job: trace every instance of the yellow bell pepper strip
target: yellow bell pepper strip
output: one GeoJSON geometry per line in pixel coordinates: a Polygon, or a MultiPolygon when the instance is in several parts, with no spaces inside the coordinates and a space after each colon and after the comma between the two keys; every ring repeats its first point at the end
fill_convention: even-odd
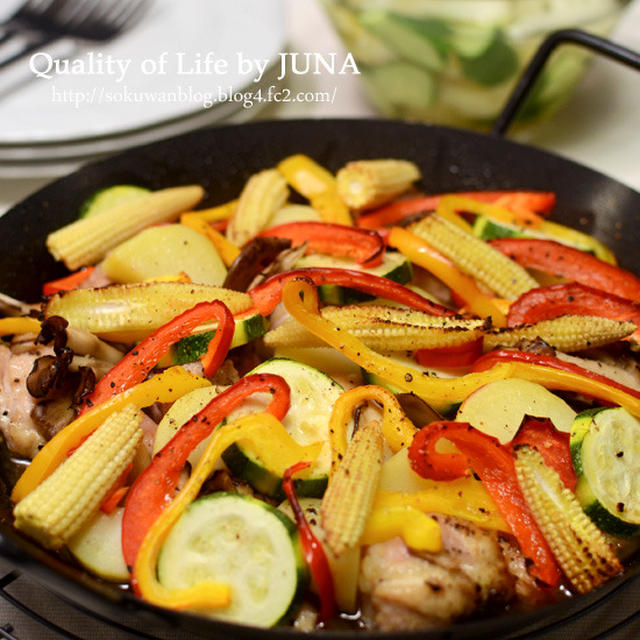
{"type": "Polygon", "coordinates": [[[181,214],[180,223],[200,233],[209,239],[220,256],[226,267],[230,267],[240,253],[240,249],[217,230],[213,229],[207,221],[194,213],[181,214]]]}
{"type": "Polygon", "coordinates": [[[199,218],[208,223],[217,222],[229,219],[236,209],[239,200],[235,199],[228,202],[211,208],[189,211],[185,213],[199,218]]]}
{"type": "Polygon", "coordinates": [[[295,154],[284,159],[277,166],[278,171],[281,173],[289,185],[306,198],[311,199],[316,196],[336,187],[336,181],[333,174],[309,157],[303,154],[295,154]]]}
{"type": "Polygon", "coordinates": [[[419,237],[403,228],[393,227],[389,236],[389,245],[397,249],[411,261],[431,272],[443,282],[465,302],[469,311],[480,317],[491,316],[493,325],[497,327],[506,327],[506,319],[505,315],[489,296],[483,293],[478,287],[473,278],[463,273],[452,263],[419,237]]]}
{"type": "Polygon", "coordinates": [[[284,159],[277,166],[278,171],[282,174],[288,184],[301,194],[310,200],[311,206],[319,212],[323,221],[346,225],[353,224],[347,205],[338,196],[335,177],[326,169],[304,154],[295,154],[284,159]]]}
{"type": "Polygon", "coordinates": [[[501,531],[510,532],[510,528],[504,519],[497,506],[480,481],[470,476],[449,481],[422,480],[423,488],[417,491],[407,492],[399,492],[383,490],[378,491],[374,500],[373,510],[410,506],[424,513],[440,513],[470,520],[483,528],[501,531]]]}
{"type": "Polygon", "coordinates": [[[371,545],[383,542],[397,536],[401,536],[409,548],[416,550],[436,553],[442,550],[442,542],[440,526],[435,520],[421,511],[410,505],[400,505],[374,508],[369,516],[363,533],[360,538],[360,545],[371,545]]]}
{"type": "MultiPolygon", "coordinates": [[[[284,418],[290,406],[290,389],[285,379],[273,374],[255,374],[246,376],[214,397],[198,414],[184,423],[167,444],[154,456],[152,461],[135,480],[127,499],[122,521],[122,550],[126,564],[132,567],[145,535],[173,497],[183,468],[194,448],[208,436],[222,420],[254,393],[261,392],[271,393],[271,401],[265,411],[280,420],[284,418]]],[[[259,459],[260,451],[252,452],[259,459]]]]}
{"type": "Polygon", "coordinates": [[[527,362],[507,361],[499,362],[483,371],[475,371],[459,377],[446,379],[417,375],[415,369],[396,363],[367,347],[361,340],[344,331],[319,314],[317,293],[311,281],[293,280],[284,285],[282,298],[287,310],[299,323],[367,371],[374,373],[383,379],[407,392],[413,392],[429,403],[460,402],[478,388],[493,381],[514,377],[536,382],[548,388],[583,393],[606,402],[613,402],[622,406],[634,415],[640,416],[640,399],[613,386],[574,372],[560,370],[527,362]]]}
{"type": "Polygon", "coordinates": [[[171,528],[179,518],[188,504],[196,498],[202,485],[210,475],[223,452],[234,443],[252,443],[253,447],[261,452],[261,459],[267,468],[281,476],[288,468],[301,461],[314,461],[323,445],[319,442],[304,447],[294,441],[279,421],[272,414],[260,413],[248,415],[222,426],[214,432],[205,452],[186,484],[150,528],[141,545],[134,566],[134,584],[137,591],[144,599],[154,604],[172,609],[193,608],[217,608],[226,606],[232,601],[229,586],[211,581],[200,583],[186,589],[168,589],[159,583],[156,576],[157,558],[163,543],[171,528]]]}
{"type": "Polygon", "coordinates": [[[459,206],[460,201],[465,202],[466,199],[455,196],[445,196],[440,201],[436,209],[436,214],[452,223],[468,233],[472,233],[472,227],[464,218],[456,212],[460,210],[464,210],[464,206],[459,206]]]}
{"type": "Polygon", "coordinates": [[[149,406],[157,402],[173,402],[187,393],[198,388],[210,386],[210,382],[205,379],[187,372],[183,367],[175,366],[92,409],[72,422],[56,434],[38,453],[16,483],[11,496],[12,502],[17,503],[27,495],[56,469],[66,458],[70,450],[76,447],[104,421],[112,413],[120,410],[129,403],[134,404],[138,409],[149,406]]]}
{"type": "Polygon", "coordinates": [[[81,414],[87,411],[90,407],[95,406],[143,381],[158,362],[169,350],[172,345],[188,335],[204,322],[216,320],[219,326],[202,359],[205,376],[212,377],[225,359],[233,338],[235,323],[233,316],[226,305],[218,299],[208,302],[202,302],[182,313],[157,329],[148,337],[143,340],[130,351],[100,379],[91,394],[85,397],[80,410],[81,414]]]}
{"type": "Polygon", "coordinates": [[[34,318],[26,317],[8,317],[4,318],[0,318],[0,336],[3,336],[28,333],[39,334],[41,329],[41,323],[34,318]]]}
{"type": "Polygon", "coordinates": [[[640,392],[617,381],[574,364],[549,355],[520,351],[516,349],[502,349],[489,352],[477,360],[472,367],[472,371],[480,372],[493,369],[503,363],[507,363],[516,368],[513,377],[525,377],[521,372],[526,372],[527,379],[555,389],[574,391],[593,397],[608,404],[612,403],[619,404],[635,415],[640,417],[640,392]]]}
{"type": "Polygon", "coordinates": [[[335,470],[346,453],[347,445],[347,432],[355,409],[363,403],[374,401],[379,403],[382,407],[382,420],[381,425],[384,437],[391,451],[395,453],[410,444],[417,430],[402,409],[397,399],[390,391],[375,385],[365,385],[356,387],[341,394],[334,404],[329,422],[329,437],[332,453],[331,471],[335,470]]]}
{"type": "Polygon", "coordinates": [[[310,201],[311,206],[320,214],[322,220],[326,222],[345,225],[353,225],[353,220],[348,207],[335,190],[329,190],[313,197],[310,201]]]}

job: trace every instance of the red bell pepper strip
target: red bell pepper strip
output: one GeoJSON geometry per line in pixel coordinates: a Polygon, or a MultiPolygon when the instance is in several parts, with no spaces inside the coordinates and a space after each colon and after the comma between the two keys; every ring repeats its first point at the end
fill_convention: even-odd
{"type": "Polygon", "coordinates": [[[172,319],[138,344],[115,365],[108,372],[97,384],[92,393],[85,399],[81,409],[81,413],[142,382],[161,358],[175,342],[191,334],[193,330],[205,322],[212,320],[218,320],[218,327],[203,359],[206,376],[212,376],[226,357],[234,332],[234,318],[228,308],[219,300],[202,302],[172,319]]]}
{"type": "Polygon", "coordinates": [[[416,350],[415,355],[416,362],[421,366],[428,367],[445,367],[454,368],[470,366],[482,355],[483,349],[483,338],[478,339],[455,346],[416,350]]]}
{"type": "Polygon", "coordinates": [[[472,366],[472,372],[484,371],[499,363],[513,361],[522,362],[549,367],[583,376],[620,390],[640,400],[640,391],[619,383],[612,379],[582,367],[573,363],[562,360],[554,356],[521,351],[514,349],[500,349],[491,351],[479,358],[472,366]]]}
{"type": "Polygon", "coordinates": [[[555,194],[550,192],[520,191],[476,191],[416,197],[397,201],[361,216],[356,223],[360,228],[375,229],[393,224],[411,215],[425,211],[433,211],[438,207],[441,198],[446,195],[454,195],[498,205],[508,209],[521,209],[543,213],[550,213],[555,203],[555,194]]]}
{"type": "Polygon", "coordinates": [[[223,233],[225,232],[229,223],[229,219],[223,219],[225,220],[220,220],[209,223],[210,227],[216,231],[223,233]]]}
{"type": "Polygon", "coordinates": [[[434,315],[442,316],[447,315],[455,315],[455,312],[429,300],[407,288],[389,279],[360,271],[346,269],[317,267],[317,268],[298,269],[275,275],[248,291],[258,312],[265,316],[271,314],[282,298],[282,291],[285,283],[291,280],[301,278],[308,278],[316,286],[331,284],[353,288],[375,296],[391,300],[415,309],[434,315]]]}
{"type": "Polygon", "coordinates": [[[92,265],[88,267],[84,267],[62,278],[50,281],[45,283],[42,290],[43,295],[52,295],[59,292],[74,290],[81,284],[91,276],[95,269],[92,265]]]}
{"type": "Polygon", "coordinates": [[[295,222],[276,226],[261,232],[260,236],[266,236],[290,239],[293,247],[308,242],[307,253],[322,253],[337,256],[352,257],[360,264],[370,267],[379,266],[384,253],[385,245],[381,236],[375,231],[338,224],[322,222],[295,222]]]}
{"type": "Polygon", "coordinates": [[[442,421],[423,427],[415,436],[409,449],[410,466],[422,477],[437,480],[448,480],[467,475],[471,466],[495,502],[517,540],[524,555],[533,561],[529,573],[549,586],[555,586],[560,581],[560,571],[553,555],[527,504],[518,483],[512,453],[495,438],[477,430],[467,423],[442,421]],[[441,437],[455,444],[461,453],[447,454],[436,451],[436,444],[441,437]]]}
{"type": "Polygon", "coordinates": [[[577,476],[573,464],[570,451],[570,434],[558,431],[549,419],[539,419],[527,417],[514,438],[510,444],[513,450],[520,445],[527,445],[537,450],[542,456],[547,466],[553,468],[558,474],[565,487],[574,492],[577,482],[577,476]]]}
{"type": "Polygon", "coordinates": [[[116,489],[104,500],[100,506],[101,511],[108,515],[112,513],[117,507],[129,490],[129,486],[121,485],[116,489]]]}
{"type": "Polygon", "coordinates": [[[498,238],[490,241],[491,246],[527,268],[531,268],[562,277],[631,300],[640,301],[640,278],[621,268],[607,263],[588,253],[551,240],[520,238],[498,238]]]}
{"type": "Polygon", "coordinates": [[[122,526],[122,549],[127,566],[133,567],[140,546],[148,530],[173,498],[181,472],[192,450],[213,431],[220,422],[249,396],[259,392],[269,392],[273,396],[265,411],[282,421],[288,410],[290,402],[290,392],[286,381],[279,376],[271,374],[254,374],[245,377],[213,398],[201,411],[183,425],[172,438],[154,457],[152,461],[132,485],[126,500],[122,526]]]}
{"type": "Polygon", "coordinates": [[[507,318],[507,326],[512,327],[524,324],[534,323],[567,314],[590,315],[605,317],[613,320],[634,322],[639,328],[632,336],[640,343],[640,302],[636,302],[575,282],[536,288],[524,293],[510,306],[507,318]]]}
{"type": "Polygon", "coordinates": [[[320,621],[325,623],[332,618],[335,610],[335,592],[332,572],[322,545],[314,534],[306,520],[304,512],[298,501],[292,477],[293,474],[309,466],[309,462],[302,461],[288,468],[284,473],[282,483],[283,490],[292,508],[299,534],[303,553],[318,591],[321,605],[319,617],[320,621]]]}

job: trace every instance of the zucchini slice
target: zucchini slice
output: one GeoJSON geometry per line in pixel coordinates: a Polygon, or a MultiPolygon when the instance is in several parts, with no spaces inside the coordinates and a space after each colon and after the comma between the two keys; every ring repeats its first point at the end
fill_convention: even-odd
{"type": "MultiPolygon", "coordinates": [[[[331,450],[329,444],[328,424],[333,405],[344,389],[331,378],[315,368],[292,360],[281,358],[274,358],[256,367],[251,373],[270,373],[282,376],[290,386],[291,396],[291,406],[283,421],[284,426],[298,443],[306,445],[323,440],[325,444],[314,466],[318,474],[307,478],[293,480],[299,496],[314,497],[322,497],[327,484],[331,461],[331,450]]],[[[271,472],[239,445],[235,443],[225,451],[222,457],[229,470],[235,475],[250,484],[261,493],[282,500],[284,496],[281,485],[281,478],[271,472]]],[[[255,394],[227,417],[227,421],[262,410],[266,403],[267,394],[255,394]]]]}
{"type": "Polygon", "coordinates": [[[143,187],[132,185],[116,185],[101,189],[93,194],[81,205],[79,213],[79,218],[84,218],[89,217],[120,205],[137,199],[150,193],[149,189],[143,187]]]}
{"type": "MultiPolygon", "coordinates": [[[[185,337],[174,344],[167,355],[160,361],[159,366],[164,367],[183,364],[197,361],[206,353],[209,343],[215,334],[215,329],[201,332],[185,337]]],[[[234,348],[248,343],[264,335],[268,327],[268,322],[266,318],[258,313],[251,312],[240,317],[236,317],[233,337],[230,348],[234,348]]]]}
{"type": "Polygon", "coordinates": [[[619,407],[593,409],[582,412],[575,419],[572,427],[570,444],[572,457],[578,480],[575,493],[585,512],[601,530],[622,537],[629,537],[640,533],[640,422],[624,409],[619,407]]]}
{"type": "Polygon", "coordinates": [[[203,612],[207,616],[233,622],[263,627],[269,627],[288,617],[297,608],[308,581],[308,574],[302,555],[296,526],[286,515],[262,501],[235,493],[219,492],[200,498],[189,505],[170,532],[160,552],[158,562],[158,579],[163,586],[173,589],[190,587],[207,579],[231,585],[231,604],[224,608],[203,612]]]}
{"type": "MultiPolygon", "coordinates": [[[[400,253],[386,251],[381,264],[375,267],[367,268],[361,266],[353,260],[319,254],[304,256],[297,262],[296,268],[323,267],[349,269],[360,271],[387,278],[400,284],[404,284],[410,281],[413,275],[411,263],[400,253]]],[[[318,286],[318,294],[321,300],[329,304],[350,304],[365,301],[373,300],[374,296],[350,288],[329,284],[318,286]]]]}

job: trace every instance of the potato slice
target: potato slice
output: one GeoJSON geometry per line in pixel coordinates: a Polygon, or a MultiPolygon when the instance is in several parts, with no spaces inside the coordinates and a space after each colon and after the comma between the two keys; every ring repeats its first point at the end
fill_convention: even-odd
{"type": "Polygon", "coordinates": [[[175,275],[184,271],[193,282],[221,286],[226,276],[226,269],[219,255],[209,240],[201,234],[192,229],[181,224],[169,224],[145,229],[114,249],[102,263],[102,269],[109,278],[119,283],[131,283],[140,282],[156,277],[175,275]]]}
{"type": "Polygon", "coordinates": [[[502,444],[510,442],[517,432],[525,415],[538,418],[549,418],[557,429],[569,433],[576,414],[566,402],[539,384],[518,378],[511,378],[493,382],[481,387],[470,395],[461,405],[457,413],[456,421],[467,422],[484,433],[498,438],[502,444]]]}
{"type": "Polygon", "coordinates": [[[69,541],[68,548],[75,557],[87,570],[104,579],[110,581],[124,583],[129,581],[130,576],[126,566],[122,550],[121,538],[122,518],[125,508],[118,508],[108,515],[100,511],[69,541]]]}

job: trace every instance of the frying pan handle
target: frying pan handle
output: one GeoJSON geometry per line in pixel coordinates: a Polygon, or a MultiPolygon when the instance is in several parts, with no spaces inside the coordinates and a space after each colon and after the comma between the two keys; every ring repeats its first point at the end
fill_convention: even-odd
{"type": "Polygon", "coordinates": [[[544,40],[519,80],[492,129],[492,133],[499,136],[504,136],[533,87],[550,55],[560,44],[571,44],[581,46],[640,71],[640,55],[632,50],[595,35],[576,29],[565,29],[553,32],[544,40]]]}

